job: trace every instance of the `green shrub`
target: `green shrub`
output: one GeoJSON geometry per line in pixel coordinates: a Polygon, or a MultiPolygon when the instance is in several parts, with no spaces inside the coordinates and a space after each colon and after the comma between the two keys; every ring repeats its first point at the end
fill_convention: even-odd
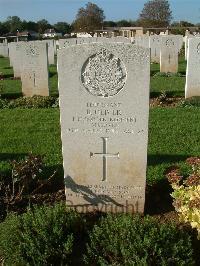
{"type": "Polygon", "coordinates": [[[167,72],[169,73],[162,72],[158,72],[154,74],[154,77],[182,77],[182,74],[180,73],[173,73],[167,72]]]}
{"type": "Polygon", "coordinates": [[[9,100],[0,98],[0,109],[8,108],[12,109],[13,108],[35,108],[44,108],[57,107],[59,106],[58,101],[59,100],[55,97],[49,96],[34,96],[32,97],[20,97],[16,99],[9,100]]]}
{"type": "Polygon", "coordinates": [[[138,216],[133,217],[129,216],[121,215],[113,217],[110,215],[107,217],[102,219],[99,225],[95,225],[92,232],[90,234],[90,241],[87,247],[87,253],[85,257],[85,262],[89,265],[139,265],[137,266],[146,265],[188,265],[194,265],[194,262],[192,258],[193,254],[191,240],[187,233],[182,232],[172,225],[166,224],[159,224],[154,220],[148,216],[143,219],[138,216]]]}
{"type": "Polygon", "coordinates": [[[180,102],[179,107],[200,107],[200,97],[198,96],[194,97],[192,97],[188,99],[186,99],[180,102]]]}
{"type": "Polygon", "coordinates": [[[66,206],[63,204],[58,204],[53,207],[44,207],[36,208],[32,211],[29,211],[21,216],[11,215],[0,225],[0,255],[5,259],[5,265],[48,265],[69,265],[70,263],[74,240],[79,231],[80,227],[84,224],[79,215],[71,211],[66,212],[66,206]]]}

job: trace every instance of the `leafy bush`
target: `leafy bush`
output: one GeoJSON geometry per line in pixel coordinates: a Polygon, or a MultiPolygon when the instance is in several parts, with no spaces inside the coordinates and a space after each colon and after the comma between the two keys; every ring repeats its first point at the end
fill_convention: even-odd
{"type": "Polygon", "coordinates": [[[75,236],[79,231],[83,223],[80,216],[74,212],[70,211],[67,212],[65,204],[58,204],[53,207],[46,207],[36,208],[32,211],[30,211],[20,216],[12,214],[0,225],[0,256],[2,256],[5,261],[5,265],[35,265],[39,266],[50,265],[70,265],[71,256],[73,249],[73,244],[75,236]]]}
{"type": "Polygon", "coordinates": [[[180,102],[179,107],[200,107],[200,97],[198,96],[194,97],[192,97],[188,99],[186,99],[180,102]]]}
{"type": "Polygon", "coordinates": [[[93,230],[90,234],[90,242],[87,248],[87,254],[85,257],[85,262],[89,265],[158,265],[194,265],[194,262],[192,258],[193,254],[191,240],[187,233],[179,230],[174,225],[164,224],[159,224],[154,220],[148,216],[143,219],[138,216],[133,217],[131,216],[120,215],[114,217],[110,215],[107,217],[102,219],[99,225],[95,225],[93,230]]]}
{"type": "Polygon", "coordinates": [[[158,72],[154,74],[154,77],[182,77],[182,74],[180,73],[173,73],[167,72],[169,73],[162,72],[158,72]]]}
{"type": "Polygon", "coordinates": [[[192,158],[188,158],[187,161],[192,167],[192,172],[184,181],[179,169],[179,168],[172,169],[167,175],[169,181],[174,191],[171,195],[174,199],[174,203],[175,208],[179,215],[181,222],[188,222],[191,224],[192,228],[196,228],[198,233],[198,238],[200,241],[200,158],[196,157],[192,158]]]}
{"type": "Polygon", "coordinates": [[[11,108],[9,109],[16,108],[43,108],[58,107],[58,100],[56,97],[48,96],[34,96],[32,97],[21,97],[9,101],[5,99],[0,99],[0,109],[7,108],[11,108]]]}

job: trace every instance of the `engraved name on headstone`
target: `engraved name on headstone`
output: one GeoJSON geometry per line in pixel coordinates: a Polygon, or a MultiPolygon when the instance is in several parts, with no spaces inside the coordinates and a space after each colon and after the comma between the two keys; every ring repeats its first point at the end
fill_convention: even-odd
{"type": "Polygon", "coordinates": [[[88,212],[96,210],[107,212],[144,212],[147,153],[148,129],[149,95],[150,69],[150,50],[128,44],[116,43],[89,43],[91,44],[76,45],[58,50],[58,70],[61,123],[62,146],[67,204],[81,212],[88,212]]]}

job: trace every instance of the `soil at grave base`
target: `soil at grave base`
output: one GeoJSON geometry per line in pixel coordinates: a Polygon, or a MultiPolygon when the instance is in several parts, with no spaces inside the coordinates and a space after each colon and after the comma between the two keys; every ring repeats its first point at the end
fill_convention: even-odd
{"type": "Polygon", "coordinates": [[[180,103],[180,102],[184,100],[184,98],[182,97],[168,97],[164,99],[160,99],[159,97],[155,98],[151,98],[150,101],[150,107],[177,107],[180,103]]]}

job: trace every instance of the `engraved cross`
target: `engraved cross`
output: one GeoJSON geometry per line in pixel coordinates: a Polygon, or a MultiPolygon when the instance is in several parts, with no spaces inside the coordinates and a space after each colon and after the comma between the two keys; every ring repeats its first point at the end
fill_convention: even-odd
{"type": "Polygon", "coordinates": [[[169,65],[171,62],[171,57],[169,53],[169,65]]]}
{"type": "Polygon", "coordinates": [[[107,145],[108,137],[101,137],[103,141],[103,152],[101,153],[96,153],[90,152],[90,157],[97,156],[102,157],[103,159],[103,176],[102,181],[107,181],[107,158],[119,158],[119,152],[116,154],[108,153],[107,150],[107,145]]]}

